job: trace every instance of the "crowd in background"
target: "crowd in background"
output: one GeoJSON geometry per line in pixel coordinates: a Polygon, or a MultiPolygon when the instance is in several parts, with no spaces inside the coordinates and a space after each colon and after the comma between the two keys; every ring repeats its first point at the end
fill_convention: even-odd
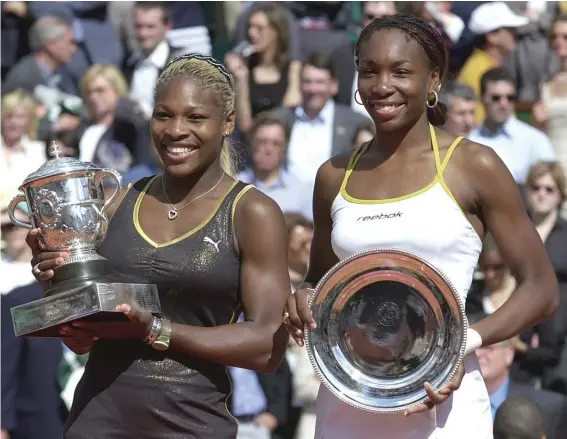
{"type": "MultiPolygon", "coordinates": [[[[13,333],[9,307],[33,300],[35,281],[30,269],[31,252],[25,242],[27,229],[11,224],[7,206],[25,177],[39,168],[50,156],[49,145],[56,139],[62,154],[120,171],[124,185],[160,171],[161,163],[150,142],[149,127],[154,101],[153,90],[161,71],[175,55],[196,51],[222,60],[233,76],[236,90],[237,131],[231,139],[239,167],[237,177],[272,197],[284,211],[289,233],[289,268],[292,290],[299,286],[307,269],[312,233],[312,193],[317,168],[333,155],[351,150],[374,137],[374,124],[357,98],[353,45],[361,29],[374,19],[400,12],[420,15],[443,35],[449,55],[449,70],[438,95],[449,111],[445,130],[494,148],[519,185],[527,210],[548,251],[561,287],[561,304],[554,318],[515,339],[477,350],[493,409],[496,439],[522,431],[529,438],[561,439],[567,430],[567,219],[567,2],[539,1],[511,2],[27,2],[2,2],[0,207],[2,247],[0,292],[2,301],[2,438],[58,438],[87,357],[74,355],[55,339],[15,338],[13,333]]],[[[314,433],[316,396],[320,384],[304,349],[290,343],[286,357],[274,375],[229,368],[234,389],[227,406],[243,427],[238,438],[312,439],[314,433]]],[[[467,302],[467,313],[471,324],[494,311],[514,292],[516,281],[500,255],[496,242],[487,236],[467,302]]],[[[27,206],[22,202],[15,211],[16,217],[27,222],[27,206]]]]}

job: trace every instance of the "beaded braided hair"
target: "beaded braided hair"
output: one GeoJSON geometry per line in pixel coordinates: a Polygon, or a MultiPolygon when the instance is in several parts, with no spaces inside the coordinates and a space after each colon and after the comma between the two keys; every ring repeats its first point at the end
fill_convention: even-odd
{"type": "MultiPolygon", "coordinates": [[[[213,92],[213,96],[221,107],[223,116],[225,117],[235,110],[235,94],[233,78],[223,64],[211,57],[195,53],[187,53],[173,58],[167,65],[158,78],[155,90],[154,96],[157,96],[159,92],[169,85],[174,78],[181,77],[195,81],[200,89],[209,89],[213,92]]],[[[220,160],[222,169],[228,174],[232,176],[237,175],[236,166],[231,145],[226,138],[223,137],[220,160]]]]}
{"type": "MultiPolygon", "coordinates": [[[[428,23],[422,19],[414,15],[408,14],[396,14],[394,15],[381,17],[374,20],[366,27],[362,31],[356,43],[354,60],[357,71],[359,67],[359,55],[362,44],[368,41],[375,32],[385,29],[397,29],[405,34],[410,38],[418,42],[425,52],[428,58],[431,69],[439,69],[440,80],[443,80],[445,74],[447,69],[447,54],[443,39],[439,32],[428,23]]],[[[428,121],[435,126],[441,126],[446,122],[447,116],[447,109],[446,105],[438,101],[433,92],[438,93],[441,87],[440,84],[437,90],[431,90],[428,95],[428,102],[435,105],[427,108],[428,121]]]]}

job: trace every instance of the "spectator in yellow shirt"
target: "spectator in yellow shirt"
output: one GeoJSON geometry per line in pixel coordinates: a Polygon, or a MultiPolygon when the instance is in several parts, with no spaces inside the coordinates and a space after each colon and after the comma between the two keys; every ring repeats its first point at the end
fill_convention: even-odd
{"type": "MultiPolygon", "coordinates": [[[[474,10],[469,21],[469,28],[477,36],[475,44],[476,48],[462,68],[458,77],[458,82],[471,86],[477,95],[480,95],[480,80],[484,73],[493,68],[501,66],[506,55],[515,50],[515,29],[528,24],[528,18],[516,14],[503,2],[488,2],[481,5],[474,10]]],[[[484,108],[479,104],[476,108],[476,123],[482,123],[485,117],[484,108]]]]}

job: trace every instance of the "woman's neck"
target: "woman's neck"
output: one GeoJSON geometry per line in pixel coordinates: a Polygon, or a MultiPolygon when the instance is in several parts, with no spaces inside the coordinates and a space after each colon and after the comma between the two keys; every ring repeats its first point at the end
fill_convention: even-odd
{"type": "Polygon", "coordinates": [[[429,123],[427,119],[427,115],[425,112],[420,119],[410,128],[406,130],[399,130],[395,132],[381,132],[377,127],[377,133],[369,146],[374,152],[378,152],[386,158],[388,158],[396,154],[404,154],[408,151],[414,150],[418,147],[426,145],[430,147],[431,143],[429,123]]]}
{"type": "Polygon", "coordinates": [[[263,52],[259,53],[258,54],[258,64],[262,66],[272,66],[275,64],[276,48],[276,47],[269,46],[263,52]]]}
{"type": "Polygon", "coordinates": [[[17,149],[21,142],[23,138],[23,136],[21,137],[12,139],[8,139],[4,137],[2,137],[2,147],[5,152],[10,153],[17,149]]]}
{"type": "Polygon", "coordinates": [[[254,169],[254,176],[255,180],[261,181],[265,185],[270,185],[278,179],[280,175],[280,171],[279,167],[270,171],[254,169]]]}
{"type": "MultiPolygon", "coordinates": [[[[172,204],[179,204],[190,200],[206,192],[215,186],[225,174],[221,167],[218,159],[203,171],[193,173],[187,176],[181,177],[172,176],[165,171],[162,177],[164,179],[162,183],[167,193],[167,197],[172,204]]],[[[163,190],[160,184],[160,191],[163,190]]]]}
{"type": "Polygon", "coordinates": [[[543,242],[546,240],[557,220],[559,213],[558,209],[553,209],[552,211],[546,214],[534,214],[532,213],[531,217],[534,224],[543,242]]]}

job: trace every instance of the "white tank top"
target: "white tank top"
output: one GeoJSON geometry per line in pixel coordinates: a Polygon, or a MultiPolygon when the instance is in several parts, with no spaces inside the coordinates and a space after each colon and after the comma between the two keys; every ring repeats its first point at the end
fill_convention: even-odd
{"type": "MultiPolygon", "coordinates": [[[[368,144],[363,145],[354,152],[349,162],[339,193],[333,203],[331,213],[333,221],[332,246],[337,256],[342,260],[361,251],[377,248],[392,248],[408,251],[428,261],[445,274],[465,301],[482,246],[481,239],[465,216],[443,179],[443,172],[454,150],[462,138],[455,139],[441,163],[435,132],[431,126],[431,138],[436,168],[436,175],[432,182],[424,188],[408,195],[384,200],[363,200],[352,197],[346,191],[348,180],[368,144]]],[[[322,385],[317,408],[318,422],[316,438],[332,439],[346,437],[354,439],[369,438],[438,438],[440,410],[444,412],[443,417],[449,417],[450,408],[439,406],[437,410],[404,418],[401,414],[378,415],[360,411],[343,403],[322,385]]],[[[479,383],[481,387],[475,399],[483,402],[483,411],[489,409],[487,394],[476,363],[470,367],[475,375],[472,381],[479,383]]]]}

